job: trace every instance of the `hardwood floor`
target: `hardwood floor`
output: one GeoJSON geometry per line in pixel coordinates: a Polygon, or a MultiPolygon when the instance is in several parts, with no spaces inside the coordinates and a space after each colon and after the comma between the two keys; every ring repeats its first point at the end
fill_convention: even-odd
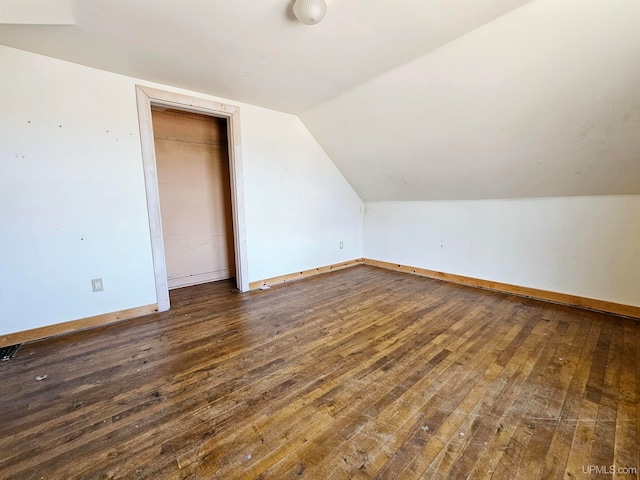
{"type": "Polygon", "coordinates": [[[237,478],[382,479],[409,478],[446,479],[638,479],[640,418],[640,322],[364,266],[360,266],[261,291],[238,295],[227,281],[172,291],[172,310],[111,326],[23,345],[14,359],[0,363],[0,479],[233,479],[237,478]]]}

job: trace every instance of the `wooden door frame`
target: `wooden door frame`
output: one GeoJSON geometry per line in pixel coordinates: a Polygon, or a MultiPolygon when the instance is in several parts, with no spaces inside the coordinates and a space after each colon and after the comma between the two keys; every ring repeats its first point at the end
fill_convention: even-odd
{"type": "Polygon", "coordinates": [[[237,288],[243,293],[249,290],[247,257],[246,250],[246,233],[243,176],[241,150],[239,107],[196,97],[175,93],[144,86],[136,85],[136,92],[141,141],[144,174],[151,240],[158,310],[165,311],[170,308],[166,265],[160,208],[158,181],[151,107],[157,105],[194,113],[223,118],[227,119],[228,152],[231,183],[231,193],[237,288]]]}

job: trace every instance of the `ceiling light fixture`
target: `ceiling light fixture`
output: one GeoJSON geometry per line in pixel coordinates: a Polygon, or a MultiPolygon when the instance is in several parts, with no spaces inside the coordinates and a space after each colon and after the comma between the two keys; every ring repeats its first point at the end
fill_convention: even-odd
{"type": "Polygon", "coordinates": [[[300,22],[306,25],[314,25],[321,21],[326,14],[327,8],[326,4],[324,0],[295,0],[293,7],[293,13],[300,22]]]}

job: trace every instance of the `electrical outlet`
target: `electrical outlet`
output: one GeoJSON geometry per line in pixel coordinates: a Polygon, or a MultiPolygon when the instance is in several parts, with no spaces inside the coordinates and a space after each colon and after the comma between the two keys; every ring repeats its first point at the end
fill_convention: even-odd
{"type": "Polygon", "coordinates": [[[339,246],[340,249],[343,249],[344,245],[343,241],[340,241],[339,246]]]}
{"type": "Polygon", "coordinates": [[[92,286],[92,291],[95,292],[99,292],[103,291],[103,283],[102,278],[96,278],[91,280],[92,286]]]}

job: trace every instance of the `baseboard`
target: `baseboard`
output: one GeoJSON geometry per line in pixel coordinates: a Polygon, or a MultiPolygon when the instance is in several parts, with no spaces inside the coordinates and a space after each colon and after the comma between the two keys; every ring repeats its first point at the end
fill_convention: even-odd
{"type": "Polygon", "coordinates": [[[262,280],[258,281],[250,282],[249,287],[250,290],[259,289],[264,286],[270,286],[302,279],[320,274],[343,269],[362,264],[365,259],[355,259],[349,261],[315,268],[262,280]]]}
{"type": "Polygon", "coordinates": [[[382,268],[446,281],[459,284],[503,292],[576,307],[640,319],[640,307],[573,295],[520,286],[459,275],[446,273],[416,267],[369,259],[364,259],[364,264],[382,268]]]}
{"type": "Polygon", "coordinates": [[[8,334],[0,335],[0,347],[33,341],[96,327],[105,325],[157,312],[158,308],[157,303],[145,306],[104,314],[37,328],[8,334]]]}
{"type": "MultiPolygon", "coordinates": [[[[508,293],[566,305],[640,319],[640,307],[584,297],[509,284],[442,272],[377,260],[362,258],[293,273],[249,283],[250,290],[258,289],[264,286],[270,286],[306,278],[363,264],[400,272],[408,273],[458,284],[508,293]]],[[[157,303],[144,306],[71,321],[8,334],[0,335],[0,347],[37,340],[105,325],[157,312],[158,308],[157,303]]]]}

